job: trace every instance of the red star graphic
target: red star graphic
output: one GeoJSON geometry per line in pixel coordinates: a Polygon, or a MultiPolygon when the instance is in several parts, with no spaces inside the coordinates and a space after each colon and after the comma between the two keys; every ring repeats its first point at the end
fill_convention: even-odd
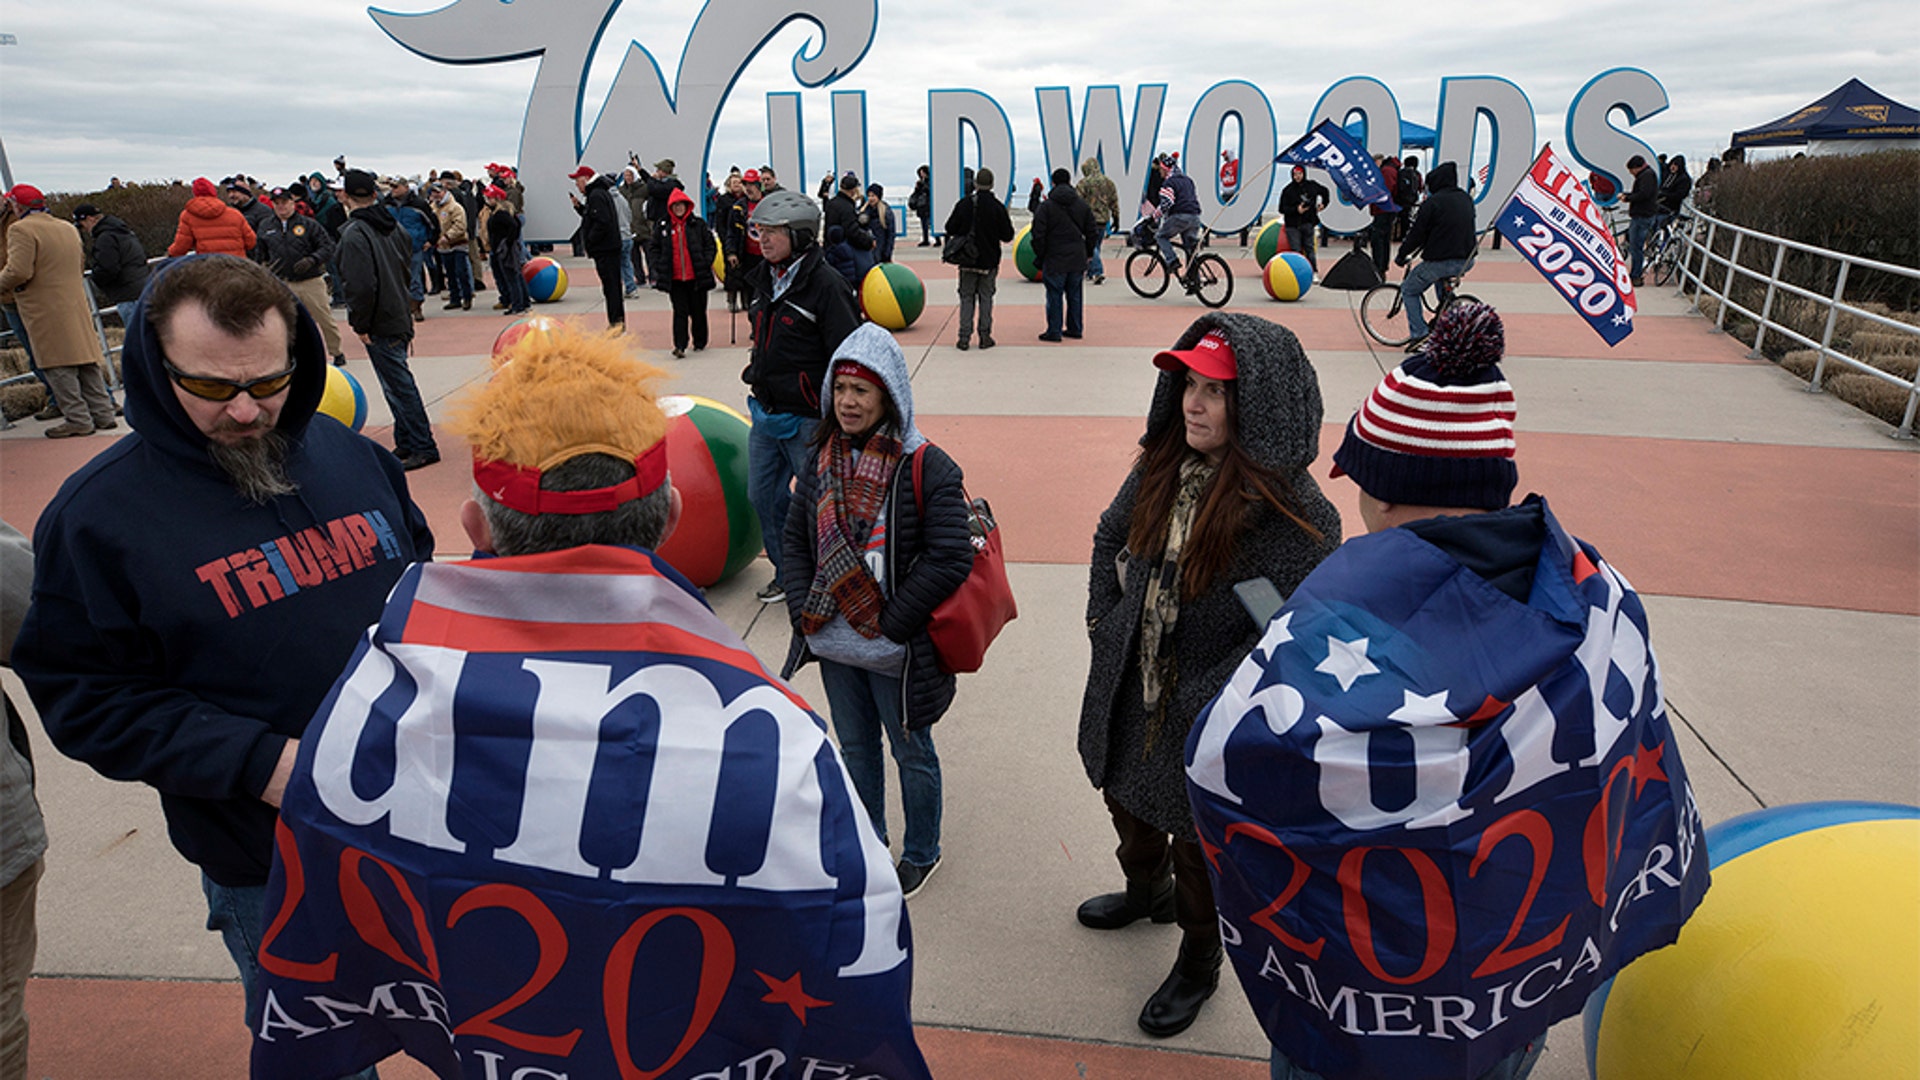
{"type": "Polygon", "coordinates": [[[1637,798],[1648,781],[1655,779],[1665,781],[1669,780],[1661,763],[1665,748],[1664,742],[1649,750],[1636,747],[1633,761],[1629,768],[1629,774],[1635,779],[1635,797],[1637,798]]]}
{"type": "Polygon", "coordinates": [[[760,1000],[764,1002],[788,1006],[804,1026],[807,1021],[806,1010],[810,1008],[820,1008],[832,1006],[832,1002],[811,997],[802,988],[801,976],[798,972],[786,979],[778,979],[756,969],[755,973],[766,983],[770,992],[760,1000]]]}
{"type": "Polygon", "coordinates": [[[1494,719],[1510,706],[1511,702],[1502,701],[1488,694],[1480,707],[1470,717],[1444,725],[1461,728],[1473,728],[1494,719]]]}
{"type": "Polygon", "coordinates": [[[1583,583],[1586,579],[1599,572],[1597,567],[1583,551],[1576,549],[1572,568],[1573,576],[1576,584],[1583,583]]]}

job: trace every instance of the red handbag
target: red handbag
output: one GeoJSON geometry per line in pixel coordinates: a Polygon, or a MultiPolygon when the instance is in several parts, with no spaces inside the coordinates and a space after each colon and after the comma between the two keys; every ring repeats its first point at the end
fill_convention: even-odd
{"type": "MultiPolygon", "coordinates": [[[[971,572],[957,590],[934,609],[927,629],[941,669],[949,673],[970,673],[980,670],[987,650],[1006,624],[1018,617],[1017,606],[1007,575],[1001,535],[987,500],[968,498],[970,540],[976,552],[971,572]]],[[[924,525],[924,496],[922,488],[922,447],[912,455],[912,480],[916,509],[924,525]]]]}

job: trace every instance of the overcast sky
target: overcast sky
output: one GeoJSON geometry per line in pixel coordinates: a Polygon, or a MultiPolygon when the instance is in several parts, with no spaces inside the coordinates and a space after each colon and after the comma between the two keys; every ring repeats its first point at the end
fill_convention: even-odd
{"type": "MultiPolygon", "coordinates": [[[[1406,119],[1433,125],[1443,76],[1494,74],[1514,80],[1532,100],[1540,139],[1564,145],[1565,109],[1592,76],[1617,65],[1644,68],[1664,85],[1671,107],[1630,130],[1658,150],[1699,158],[1725,148],[1730,131],[1776,119],[1855,76],[1905,104],[1920,106],[1920,25],[1910,0],[1790,3],[1765,1],[1587,5],[1545,0],[1447,4],[1398,1],[1180,3],[1163,0],[881,0],[873,48],[841,81],[802,93],[809,175],[828,169],[830,91],[866,90],[874,177],[892,188],[910,186],[915,166],[927,159],[927,89],[977,88],[998,100],[1013,123],[1019,176],[1041,172],[1035,86],[1069,86],[1077,116],[1087,86],[1118,84],[1129,122],[1136,85],[1168,84],[1159,148],[1177,150],[1194,102],[1214,82],[1239,78],[1259,86],[1273,105],[1282,145],[1300,132],[1325,88],[1347,75],[1377,76],[1394,91],[1406,119]]],[[[412,173],[514,160],[536,60],[454,67],[425,60],[394,44],[360,5],[343,0],[88,0],[82,5],[9,3],[0,24],[18,43],[0,48],[0,132],[15,178],[54,191],[96,190],[111,176],[144,180],[246,172],[274,183],[329,164],[337,153],[377,171],[412,173]]],[[[618,5],[588,79],[586,125],[592,123],[630,38],[649,47],[671,80],[699,4],[693,0],[467,0],[479,3],[618,5]]],[[[766,161],[765,93],[798,90],[788,65],[818,31],[802,22],[787,26],[742,72],[722,115],[709,168],[766,161]]],[[[389,0],[386,9],[416,14],[441,6],[439,0],[389,0]]]]}

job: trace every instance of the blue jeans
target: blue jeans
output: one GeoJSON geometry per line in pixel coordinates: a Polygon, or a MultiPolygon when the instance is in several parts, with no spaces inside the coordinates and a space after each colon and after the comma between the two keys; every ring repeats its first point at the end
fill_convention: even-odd
{"type": "Polygon", "coordinates": [[[1047,335],[1057,337],[1062,334],[1062,301],[1065,309],[1064,330],[1069,336],[1080,337],[1083,331],[1083,296],[1084,276],[1078,273],[1066,274],[1043,274],[1043,282],[1046,292],[1047,335]]]}
{"type": "Polygon", "coordinates": [[[530,299],[524,278],[521,273],[521,264],[516,261],[514,250],[504,247],[494,249],[490,261],[501,300],[506,306],[507,313],[519,313],[530,309],[530,299]]]}
{"type": "Polygon", "coordinates": [[[637,283],[633,261],[633,253],[634,243],[631,239],[622,244],[620,269],[624,293],[633,294],[637,288],[637,283]]]}
{"type": "MultiPolygon", "coordinates": [[[[256,990],[259,976],[257,954],[265,922],[267,889],[263,886],[233,887],[219,885],[203,874],[202,883],[208,907],[207,930],[219,932],[241,978],[245,1000],[245,1019],[249,1032],[257,1031],[261,1010],[256,990]]],[[[343,1080],[377,1080],[377,1070],[372,1066],[343,1080]]]]}
{"type": "Polygon", "coordinates": [[[1311,224],[1298,226],[1290,225],[1283,225],[1283,231],[1290,250],[1300,254],[1308,261],[1311,268],[1317,273],[1317,263],[1314,247],[1314,237],[1317,227],[1311,224]]]}
{"type": "Polygon", "coordinates": [[[414,301],[422,301],[426,295],[425,291],[424,276],[427,265],[427,253],[424,249],[416,248],[410,254],[409,298],[414,301]]]}
{"type": "Polygon", "coordinates": [[[402,458],[418,455],[437,457],[438,452],[424,404],[408,364],[408,340],[400,337],[385,337],[374,335],[367,344],[367,351],[393,417],[393,432],[396,455],[402,458]]]}
{"type": "Polygon", "coordinates": [[[929,729],[906,732],[900,718],[902,679],[822,659],[821,674],[842,756],[855,788],[880,839],[886,843],[885,773],[880,751],[882,730],[899,771],[905,823],[902,860],[920,867],[932,866],[940,857],[939,841],[942,798],[940,766],[929,729]]]}
{"type": "MultiPolygon", "coordinates": [[[[1544,1033],[1528,1045],[1505,1058],[1473,1080],[1524,1080],[1531,1072],[1544,1050],[1545,1038],[1544,1033]]],[[[1271,1056],[1271,1080],[1323,1080],[1321,1074],[1304,1069],[1294,1064],[1275,1046],[1271,1056]]]]}
{"type": "MultiPolygon", "coordinates": [[[[1104,263],[1100,248],[1100,244],[1096,243],[1090,255],[1089,264],[1085,276],[1090,280],[1096,277],[1104,277],[1104,263]]],[[[1109,227],[1106,222],[1099,225],[1100,236],[1102,240],[1107,236],[1109,227]]]]}
{"type": "Polygon", "coordinates": [[[759,517],[765,551],[777,574],[781,568],[782,538],[791,498],[791,486],[796,477],[812,467],[812,451],[808,444],[819,421],[791,414],[777,414],[764,422],[756,422],[749,431],[749,500],[759,517]],[[772,428],[797,420],[796,432],[787,438],[773,435],[772,428]]]}
{"type": "Polygon", "coordinates": [[[1628,237],[1628,244],[1630,251],[1630,277],[1637,282],[1643,275],[1644,251],[1647,239],[1655,226],[1656,219],[1652,217],[1635,217],[1630,219],[1628,237]]]}
{"type": "Polygon", "coordinates": [[[1174,259],[1173,239],[1177,236],[1190,252],[1197,246],[1201,217],[1197,214],[1167,214],[1160,223],[1156,235],[1156,242],[1163,262],[1172,266],[1174,259]]]}
{"type": "Polygon", "coordinates": [[[470,304],[474,294],[474,289],[469,252],[464,247],[440,253],[449,301],[470,304]]]}
{"type": "Polygon", "coordinates": [[[1409,328],[1416,339],[1427,335],[1428,327],[1420,295],[1441,279],[1464,274],[1467,264],[1467,259],[1446,260],[1425,260],[1409,270],[1401,284],[1402,300],[1409,328]]]}

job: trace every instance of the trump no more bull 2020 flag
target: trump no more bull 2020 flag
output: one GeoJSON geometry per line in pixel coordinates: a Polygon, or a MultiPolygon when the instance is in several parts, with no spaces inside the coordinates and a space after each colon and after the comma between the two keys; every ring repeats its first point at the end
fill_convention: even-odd
{"type": "Polygon", "coordinates": [[[1701,821],[1675,747],[1639,597],[1595,550],[1564,533],[1540,501],[1542,542],[1528,601],[1522,604],[1405,527],[1348,540],[1298,587],[1250,657],[1191,728],[1187,749],[1189,796],[1214,885],[1225,945],[1267,1036],[1295,1063],[1332,1079],[1456,1080],[1476,1076],[1581,1008],[1592,990],[1635,956],[1672,942],[1708,887],[1701,821]]]}
{"type": "Polygon", "coordinates": [[[1383,175],[1362,146],[1330,119],[1324,121],[1276,156],[1275,161],[1306,166],[1325,170],[1338,189],[1354,204],[1366,206],[1380,206],[1385,212],[1394,213],[1401,209],[1392,200],[1383,175]]]}
{"type": "Polygon", "coordinates": [[[925,1080],[929,1074],[911,1033],[909,931],[897,879],[816,716],[667,567],[642,550],[598,547],[410,569],[307,732],[282,810],[262,945],[259,1019],[254,1028],[253,1076],[281,1080],[337,1078],[403,1049],[444,1079],[777,1080],[803,1075],[925,1080]]]}
{"type": "Polygon", "coordinates": [[[1605,218],[1570,165],[1547,143],[1498,215],[1496,228],[1611,347],[1631,334],[1638,306],[1627,264],[1622,260],[1605,218]]]}

